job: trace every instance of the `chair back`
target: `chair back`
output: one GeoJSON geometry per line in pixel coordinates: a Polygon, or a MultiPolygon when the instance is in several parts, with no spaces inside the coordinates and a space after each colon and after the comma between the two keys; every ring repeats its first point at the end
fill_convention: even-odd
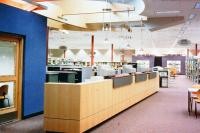
{"type": "MultiPolygon", "coordinates": [[[[200,89],[200,85],[198,84],[194,84],[196,85],[192,85],[192,88],[200,89]]],[[[197,95],[198,91],[197,92],[193,92],[191,93],[197,95]]]]}
{"type": "Polygon", "coordinates": [[[7,95],[8,91],[8,85],[4,85],[0,87],[0,96],[4,96],[7,95]]]}
{"type": "Polygon", "coordinates": [[[200,91],[199,89],[196,93],[198,99],[200,99],[200,91]]]}
{"type": "Polygon", "coordinates": [[[200,85],[198,84],[194,85],[192,85],[192,88],[195,88],[200,89],[200,85]]]}
{"type": "Polygon", "coordinates": [[[170,67],[170,74],[172,75],[176,75],[177,73],[177,72],[176,68],[172,67],[171,69],[170,67]]]}

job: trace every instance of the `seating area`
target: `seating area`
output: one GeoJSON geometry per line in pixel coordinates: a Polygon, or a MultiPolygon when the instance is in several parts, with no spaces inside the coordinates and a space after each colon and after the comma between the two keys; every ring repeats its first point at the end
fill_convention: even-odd
{"type": "Polygon", "coordinates": [[[188,108],[189,116],[193,111],[193,104],[195,104],[195,108],[194,112],[197,119],[198,113],[197,108],[197,104],[199,104],[200,102],[200,85],[198,84],[196,85],[192,85],[192,87],[190,88],[188,88],[188,108]]]}

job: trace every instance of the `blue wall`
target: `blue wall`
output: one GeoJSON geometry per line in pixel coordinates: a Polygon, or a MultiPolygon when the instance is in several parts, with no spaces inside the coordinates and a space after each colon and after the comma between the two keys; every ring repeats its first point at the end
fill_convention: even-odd
{"type": "Polygon", "coordinates": [[[46,55],[46,36],[47,24],[47,20],[46,18],[39,15],[33,13],[20,10],[6,5],[0,4],[0,32],[4,32],[21,35],[23,36],[25,40],[24,44],[23,75],[23,110],[23,116],[26,116],[43,111],[44,88],[45,77],[46,55]]]}

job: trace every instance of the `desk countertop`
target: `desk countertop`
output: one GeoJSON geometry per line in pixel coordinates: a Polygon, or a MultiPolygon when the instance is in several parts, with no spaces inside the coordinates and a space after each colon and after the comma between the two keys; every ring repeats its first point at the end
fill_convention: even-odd
{"type": "Polygon", "coordinates": [[[200,88],[188,88],[188,91],[191,92],[196,92],[200,90],[200,88]]]}
{"type": "Polygon", "coordinates": [[[78,72],[72,71],[49,71],[45,73],[48,74],[55,74],[64,73],[68,73],[72,74],[72,73],[76,74],[78,72]]]}

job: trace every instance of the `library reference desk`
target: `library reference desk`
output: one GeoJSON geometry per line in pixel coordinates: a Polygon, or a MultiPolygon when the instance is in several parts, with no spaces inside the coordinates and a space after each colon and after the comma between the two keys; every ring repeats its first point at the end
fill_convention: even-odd
{"type": "Polygon", "coordinates": [[[45,95],[44,118],[44,130],[47,131],[63,132],[74,133],[78,133],[83,132],[93,127],[109,118],[131,106],[142,100],[147,97],[159,91],[159,75],[157,74],[155,78],[148,78],[149,77],[146,73],[147,78],[145,78],[145,80],[139,82],[135,82],[136,75],[132,75],[132,83],[125,85],[117,87],[117,89],[113,88],[113,79],[105,79],[100,81],[80,83],[45,83],[45,95]]]}

